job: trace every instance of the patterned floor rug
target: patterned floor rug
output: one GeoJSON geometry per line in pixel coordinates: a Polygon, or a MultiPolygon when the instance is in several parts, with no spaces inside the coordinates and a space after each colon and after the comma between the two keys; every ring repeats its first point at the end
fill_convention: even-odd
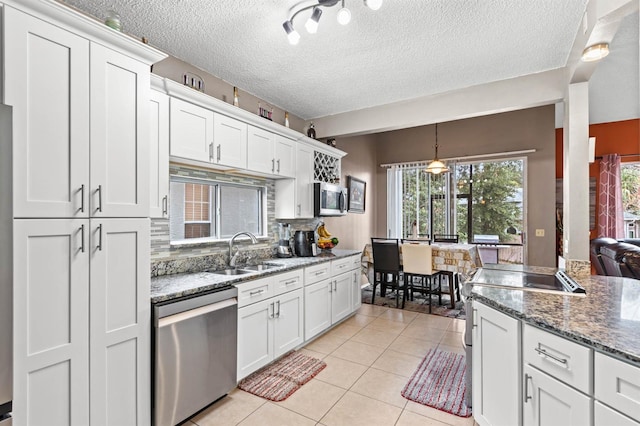
{"type": "Polygon", "coordinates": [[[466,384],[465,386],[466,364],[464,355],[452,353],[431,348],[418,367],[401,393],[406,399],[425,405],[462,417],[470,417],[471,409],[465,404],[466,384]]]}
{"type": "Polygon", "coordinates": [[[302,386],[314,377],[323,369],[326,367],[326,363],[316,358],[308,356],[298,352],[290,352],[279,360],[259,370],[242,380],[238,385],[240,389],[272,401],[281,401],[286,399],[302,386]]]}
{"type": "MultiPolygon", "coordinates": [[[[464,305],[462,301],[456,301],[454,310],[450,308],[450,300],[448,295],[442,295],[442,305],[438,305],[438,300],[436,296],[433,296],[431,303],[432,314],[453,318],[464,319],[466,318],[464,309],[464,305]]],[[[415,293],[413,301],[407,300],[404,309],[417,312],[425,313],[429,313],[428,299],[422,295],[415,293]]],[[[380,306],[396,307],[396,298],[395,293],[391,294],[387,293],[384,298],[380,297],[380,287],[378,286],[375,299],[374,304],[380,306]]],[[[372,294],[372,286],[368,285],[362,289],[362,302],[371,304],[372,294]]],[[[400,298],[400,306],[402,302],[400,298]]]]}

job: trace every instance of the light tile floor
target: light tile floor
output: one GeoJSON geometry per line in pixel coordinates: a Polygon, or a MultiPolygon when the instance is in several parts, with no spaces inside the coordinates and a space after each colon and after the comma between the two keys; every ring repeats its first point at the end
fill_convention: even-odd
{"type": "Polygon", "coordinates": [[[300,350],[307,354],[324,360],[327,364],[326,368],[286,400],[275,403],[237,389],[185,423],[186,426],[229,426],[233,425],[322,426],[357,425],[376,426],[447,426],[474,426],[473,417],[461,418],[405,399],[399,394],[429,348],[439,347],[444,350],[463,354],[462,333],[465,321],[372,305],[363,304],[356,314],[300,350]]]}

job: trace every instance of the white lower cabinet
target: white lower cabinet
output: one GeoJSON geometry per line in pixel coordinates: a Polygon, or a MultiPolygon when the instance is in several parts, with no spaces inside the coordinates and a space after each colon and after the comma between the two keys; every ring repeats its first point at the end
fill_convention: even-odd
{"type": "Polygon", "coordinates": [[[308,285],[304,287],[305,299],[305,340],[308,340],[322,332],[331,326],[332,322],[331,307],[331,287],[333,284],[333,279],[325,279],[313,284],[308,285]]]}
{"type": "Polygon", "coordinates": [[[516,426],[521,424],[521,388],[520,384],[521,354],[521,329],[519,321],[474,300],[472,316],[473,324],[473,343],[472,348],[473,356],[472,381],[473,415],[477,423],[482,426],[516,426]]]}
{"type": "Polygon", "coordinates": [[[332,325],[349,315],[352,311],[352,302],[351,304],[352,290],[353,276],[352,272],[345,272],[333,278],[333,286],[331,292],[331,313],[332,325]]]}
{"type": "Polygon", "coordinates": [[[302,270],[298,270],[236,285],[239,289],[238,330],[238,348],[237,379],[240,380],[278,357],[302,344],[304,340],[303,309],[302,270]]]}
{"type": "Polygon", "coordinates": [[[640,421],[632,419],[615,410],[612,409],[603,404],[598,401],[594,401],[594,426],[640,426],[640,421]]]}
{"type": "MultiPolygon", "coordinates": [[[[616,414],[622,418],[627,416],[635,422],[630,424],[640,424],[640,368],[599,352],[594,355],[594,395],[596,400],[601,402],[616,411],[606,414],[601,412],[600,421],[596,411],[596,419],[595,426],[604,426],[615,423],[602,421],[602,418],[607,418],[616,414]]],[[[628,423],[621,422],[621,426],[628,423]]]]}
{"type": "Polygon", "coordinates": [[[524,426],[582,426],[591,424],[591,398],[527,364],[524,368],[524,395],[523,422],[524,426]]]}
{"type": "Polygon", "coordinates": [[[14,417],[16,424],[114,424],[143,425],[150,423],[150,396],[149,392],[150,372],[149,235],[149,219],[28,219],[14,221],[14,283],[14,318],[14,417]]]}

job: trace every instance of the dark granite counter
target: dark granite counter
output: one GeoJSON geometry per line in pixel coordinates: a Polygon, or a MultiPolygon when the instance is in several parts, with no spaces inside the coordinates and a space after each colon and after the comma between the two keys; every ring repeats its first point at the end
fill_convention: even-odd
{"type": "MultiPolygon", "coordinates": [[[[569,295],[560,293],[547,293],[500,288],[475,286],[470,290],[472,298],[509,315],[600,351],[631,362],[640,366],[640,281],[634,279],[599,276],[588,276],[584,278],[573,278],[586,289],[586,296],[569,295]]],[[[500,267],[506,269],[542,273],[552,273],[556,270],[551,268],[500,267]]]]}
{"type": "Polygon", "coordinates": [[[220,275],[208,272],[202,272],[166,275],[151,278],[151,303],[158,303],[165,302],[184,297],[210,292],[223,287],[244,282],[295,269],[340,258],[361,254],[360,250],[334,249],[330,252],[321,252],[318,256],[310,257],[274,258],[264,259],[262,263],[277,266],[276,268],[258,272],[252,272],[240,275],[220,275]]]}

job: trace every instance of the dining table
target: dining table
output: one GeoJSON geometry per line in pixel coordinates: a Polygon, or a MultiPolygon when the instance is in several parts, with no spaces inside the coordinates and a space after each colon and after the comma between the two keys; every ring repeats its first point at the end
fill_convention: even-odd
{"type": "MultiPolygon", "coordinates": [[[[453,243],[431,243],[432,251],[431,263],[434,270],[451,272],[464,277],[471,275],[477,268],[482,267],[482,262],[477,245],[473,244],[453,243]]],[[[362,271],[367,277],[370,283],[373,283],[374,265],[373,251],[370,242],[363,248],[361,259],[362,271]]],[[[400,261],[402,264],[402,245],[400,245],[400,261]]]]}

